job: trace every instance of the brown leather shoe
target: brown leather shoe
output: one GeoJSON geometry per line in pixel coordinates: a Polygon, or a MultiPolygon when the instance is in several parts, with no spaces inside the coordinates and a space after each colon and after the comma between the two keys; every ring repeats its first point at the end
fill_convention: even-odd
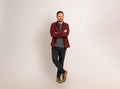
{"type": "Polygon", "coordinates": [[[57,77],[56,80],[56,82],[61,83],[62,83],[62,81],[60,77],[57,77]]]}
{"type": "Polygon", "coordinates": [[[67,77],[67,72],[66,70],[64,74],[62,74],[62,82],[65,82],[67,77]]]}

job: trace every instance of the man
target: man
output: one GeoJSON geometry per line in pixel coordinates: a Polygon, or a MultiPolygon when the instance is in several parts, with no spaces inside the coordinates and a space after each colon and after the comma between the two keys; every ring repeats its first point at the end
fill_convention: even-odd
{"type": "Polygon", "coordinates": [[[67,71],[63,68],[65,55],[67,48],[70,47],[68,38],[69,32],[69,25],[63,21],[64,19],[64,15],[63,11],[58,11],[56,15],[57,15],[57,21],[51,24],[50,31],[50,32],[52,39],[51,44],[52,48],[51,46],[52,54],[52,60],[55,65],[56,66],[58,70],[57,71],[56,81],[59,83],[61,83],[65,81],[67,76],[67,71]]]}

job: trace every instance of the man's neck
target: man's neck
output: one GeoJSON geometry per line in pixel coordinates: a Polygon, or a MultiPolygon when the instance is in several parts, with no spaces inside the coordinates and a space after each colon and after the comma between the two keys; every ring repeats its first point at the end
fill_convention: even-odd
{"type": "Polygon", "coordinates": [[[60,22],[57,23],[61,24],[64,23],[62,22],[64,21],[60,22]]]}

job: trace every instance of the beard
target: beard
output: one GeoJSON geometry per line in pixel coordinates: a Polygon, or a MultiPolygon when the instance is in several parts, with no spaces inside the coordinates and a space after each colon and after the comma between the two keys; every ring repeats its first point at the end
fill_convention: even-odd
{"type": "Polygon", "coordinates": [[[58,19],[58,22],[63,22],[63,19],[58,19]]]}

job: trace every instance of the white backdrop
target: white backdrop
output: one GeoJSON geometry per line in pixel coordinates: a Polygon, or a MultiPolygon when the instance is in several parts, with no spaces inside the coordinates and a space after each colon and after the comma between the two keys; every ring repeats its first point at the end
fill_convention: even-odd
{"type": "Polygon", "coordinates": [[[61,0],[2,0],[0,2],[0,89],[120,89],[120,0],[61,0]],[[50,45],[51,39],[49,32],[50,24],[56,20],[56,12],[59,10],[63,10],[65,14],[65,22],[69,23],[70,28],[70,32],[69,37],[71,48],[67,49],[67,53],[65,59],[65,67],[68,71],[68,76],[66,82],[61,84],[56,83],[56,68],[52,62],[51,55],[51,49],[50,45]]]}

